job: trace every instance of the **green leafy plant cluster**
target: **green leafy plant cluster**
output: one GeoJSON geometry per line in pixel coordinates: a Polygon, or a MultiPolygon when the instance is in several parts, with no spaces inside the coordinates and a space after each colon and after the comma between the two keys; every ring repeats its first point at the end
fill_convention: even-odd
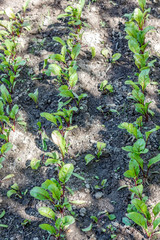
{"type": "Polygon", "coordinates": [[[127,218],[123,217],[123,223],[131,227],[131,220],[136,224],[142,227],[145,233],[150,240],[154,235],[159,233],[158,228],[160,224],[160,201],[154,206],[148,206],[147,203],[148,197],[144,195],[144,188],[146,183],[148,183],[148,176],[150,172],[151,167],[160,161],[160,153],[151,158],[146,157],[149,155],[148,142],[151,134],[159,130],[160,126],[155,126],[150,131],[145,131],[143,120],[143,116],[145,116],[145,120],[148,121],[149,114],[154,115],[154,114],[149,108],[149,104],[152,102],[145,102],[145,91],[150,82],[149,73],[152,66],[155,61],[148,62],[149,52],[145,50],[148,45],[145,41],[145,36],[147,32],[153,29],[151,26],[145,27],[144,26],[148,16],[150,9],[145,9],[146,5],[146,0],[138,0],[140,8],[136,8],[132,14],[126,14],[125,16],[129,18],[129,22],[126,22],[125,30],[127,34],[128,44],[130,49],[134,54],[135,63],[139,70],[139,73],[135,74],[138,76],[138,82],[134,82],[130,80],[126,81],[126,84],[130,84],[133,88],[132,97],[130,97],[136,101],[135,107],[137,112],[141,113],[141,116],[133,123],[124,122],[117,126],[121,129],[125,129],[128,133],[132,135],[133,144],[121,148],[128,153],[129,161],[129,168],[124,174],[125,177],[131,180],[129,189],[131,193],[131,204],[128,204],[127,213],[128,211],[127,218]]]}
{"type": "Polygon", "coordinates": [[[11,8],[7,8],[6,10],[1,12],[1,17],[3,18],[7,17],[9,19],[7,20],[0,20],[0,25],[2,28],[2,30],[0,30],[0,48],[3,52],[4,53],[0,53],[0,61],[1,59],[0,69],[3,73],[1,76],[1,82],[3,82],[7,87],[9,91],[13,92],[17,79],[19,76],[22,66],[24,66],[26,62],[21,57],[17,56],[18,47],[19,43],[19,40],[22,34],[23,29],[28,30],[30,29],[28,22],[25,19],[26,10],[30,1],[31,0],[27,0],[24,5],[22,9],[21,13],[19,13],[15,14],[11,8]]]}
{"type": "MultiPolygon", "coordinates": [[[[52,131],[52,140],[59,150],[59,153],[55,152],[50,153],[46,153],[47,159],[45,163],[46,166],[50,165],[54,165],[57,175],[55,178],[48,179],[42,183],[41,187],[34,187],[30,192],[31,196],[39,200],[45,201],[49,201],[52,207],[42,207],[38,209],[39,213],[44,216],[52,220],[52,224],[40,224],[39,227],[44,230],[45,230],[51,235],[55,237],[55,239],[63,239],[63,232],[67,227],[75,222],[74,216],[74,212],[72,210],[72,202],[68,200],[65,194],[67,190],[69,194],[72,190],[66,185],[71,176],[73,175],[80,178],[79,174],[74,174],[74,168],[73,164],[69,163],[65,163],[65,159],[67,152],[67,144],[65,139],[58,130],[52,131]]],[[[76,204],[75,200],[73,204],[76,204]]]]}
{"type": "Polygon", "coordinates": [[[73,43],[71,44],[75,45],[75,43],[81,42],[83,34],[82,27],[84,26],[88,26],[82,19],[82,11],[85,4],[85,0],[79,0],[77,4],[67,6],[64,14],[60,14],[58,17],[58,19],[64,18],[68,20],[68,24],[70,28],[71,32],[70,31],[68,42],[73,43]]]}
{"type": "MultiPolygon", "coordinates": [[[[59,95],[61,98],[58,104],[57,112],[50,113],[46,112],[40,113],[41,117],[49,121],[56,130],[53,131],[51,137],[53,142],[58,148],[60,152],[49,152],[45,153],[46,160],[45,165],[55,165],[56,177],[49,179],[42,183],[41,187],[35,186],[30,192],[31,196],[39,200],[51,202],[50,203],[49,207],[40,207],[38,210],[41,215],[51,219],[51,224],[46,223],[38,225],[41,229],[45,230],[56,239],[63,239],[64,237],[63,231],[70,225],[75,222],[74,213],[72,210],[72,202],[67,199],[66,195],[73,192],[67,185],[67,184],[72,175],[82,180],[84,180],[79,174],[75,173],[73,164],[66,162],[66,157],[68,148],[67,139],[67,133],[78,126],[72,126],[73,115],[79,110],[78,108],[81,100],[87,96],[87,94],[83,94],[78,95],[73,89],[77,85],[78,77],[77,70],[78,68],[76,60],[80,52],[81,48],[80,42],[82,25],[81,16],[82,11],[85,1],[79,1],[76,7],[68,6],[65,10],[66,13],[59,16],[58,18],[69,17],[70,21],[68,23],[73,29],[72,33],[70,33],[69,39],[65,41],[61,38],[54,36],[53,40],[61,44],[61,54],[51,54],[48,59],[44,60],[43,72],[48,76],[54,76],[54,80],[58,81],[59,87],[59,95]],[[67,99],[65,101],[61,100],[63,98],[67,99]]],[[[48,138],[42,126],[41,122],[38,122],[39,132],[41,136],[43,150],[47,152],[47,140],[48,138]]],[[[32,169],[37,169],[41,161],[33,159],[31,162],[32,169]]],[[[35,102],[37,105],[38,95],[36,92],[29,95],[35,102]]],[[[77,204],[74,200],[74,204],[77,204]]]]}
{"type": "MultiPolygon", "coordinates": [[[[147,154],[149,151],[147,147],[148,140],[151,134],[159,130],[160,126],[154,126],[156,127],[142,134],[140,130],[142,127],[142,118],[140,116],[134,124],[125,122],[119,125],[119,128],[127,130],[128,133],[132,135],[135,140],[133,146],[126,146],[122,148],[124,150],[128,152],[128,156],[130,160],[129,163],[129,168],[124,174],[125,177],[132,180],[132,186],[129,190],[132,192],[131,199],[132,199],[131,204],[128,205],[127,212],[128,212],[127,217],[137,224],[142,227],[149,238],[150,238],[155,234],[157,234],[158,229],[157,229],[160,224],[160,217],[158,217],[160,212],[160,202],[155,205],[152,210],[152,214],[146,202],[149,199],[143,193],[144,185],[147,181],[148,176],[150,168],[156,163],[160,162],[160,154],[157,155],[147,160],[143,159],[142,155],[147,154]]],[[[123,222],[128,225],[132,224],[126,219],[128,218],[123,218],[123,222]]]]}
{"type": "Polygon", "coordinates": [[[146,121],[148,121],[149,115],[153,116],[154,112],[149,109],[149,104],[150,106],[151,102],[146,102],[145,95],[145,91],[147,87],[150,83],[150,79],[149,74],[151,67],[153,67],[156,60],[148,61],[149,59],[149,53],[146,49],[149,43],[145,41],[146,35],[148,32],[154,29],[154,27],[150,26],[145,26],[145,24],[149,16],[150,11],[151,9],[150,8],[146,9],[146,0],[138,0],[139,6],[139,8],[136,8],[133,13],[129,14],[125,14],[124,16],[128,18],[128,20],[125,24],[125,30],[127,34],[126,38],[128,42],[129,49],[133,52],[134,56],[135,64],[137,67],[139,71],[136,75],[138,77],[138,81],[136,82],[131,81],[133,80],[127,80],[126,83],[127,84],[131,85],[133,89],[132,91],[131,98],[136,102],[135,105],[135,110],[139,113],[144,116],[146,121]]]}
{"type": "Polygon", "coordinates": [[[25,65],[25,61],[21,57],[17,56],[18,46],[19,39],[22,34],[22,30],[25,29],[29,30],[29,25],[25,20],[25,16],[26,10],[30,1],[27,0],[24,5],[21,14],[19,13],[15,14],[11,8],[8,8],[4,11],[0,12],[2,19],[0,22],[1,29],[0,32],[0,51],[1,49],[0,58],[0,69],[1,73],[0,84],[1,82],[0,91],[1,95],[0,96],[0,137],[2,146],[0,152],[0,168],[2,168],[2,163],[6,157],[6,153],[12,148],[12,144],[9,141],[9,136],[11,131],[15,131],[15,126],[16,122],[21,123],[21,119],[18,116],[18,112],[19,108],[17,104],[13,105],[12,94],[14,88],[21,69],[21,67],[25,65]],[[3,18],[7,18],[7,20],[3,20],[3,18]]]}

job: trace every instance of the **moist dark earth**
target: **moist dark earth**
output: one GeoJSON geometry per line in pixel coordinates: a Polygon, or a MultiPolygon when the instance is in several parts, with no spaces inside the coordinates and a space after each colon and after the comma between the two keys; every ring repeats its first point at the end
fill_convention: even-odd
{"type": "MultiPolygon", "coordinates": [[[[79,126],[68,134],[67,140],[70,144],[67,158],[67,162],[73,162],[76,173],[84,177],[85,181],[72,177],[69,184],[75,194],[68,199],[77,200],[84,200],[85,204],[73,207],[76,214],[76,222],[66,230],[65,235],[67,240],[104,240],[111,239],[112,234],[116,235],[115,239],[122,240],[137,240],[148,239],[138,226],[126,227],[121,220],[125,216],[127,207],[131,200],[131,195],[128,189],[130,183],[122,174],[128,169],[129,160],[126,153],[120,148],[124,146],[133,144],[133,140],[127,132],[118,128],[119,124],[123,122],[133,123],[139,115],[135,111],[133,101],[129,99],[131,88],[124,82],[129,79],[136,80],[134,73],[137,71],[132,54],[129,50],[124,29],[125,18],[122,16],[133,11],[137,5],[137,0],[98,1],[86,1],[83,13],[83,20],[89,24],[90,28],[84,28],[83,43],[86,47],[83,48],[77,61],[79,81],[75,91],[79,93],[87,93],[88,97],[81,102],[79,111],[73,116],[73,125],[79,126]],[[97,141],[106,142],[106,149],[98,162],[93,161],[86,166],[84,158],[87,153],[95,154],[97,141]],[[90,216],[97,216],[104,211],[115,214],[116,218],[112,222],[106,217],[101,219],[99,225],[93,224],[92,231],[84,232],[81,230],[89,226],[92,221],[90,216]],[[111,55],[118,52],[123,56],[114,64],[108,63],[101,53],[103,48],[107,48],[111,55]],[[114,89],[113,93],[99,91],[100,82],[107,79],[114,89]],[[99,185],[103,179],[108,179],[105,188],[96,191],[95,185],[99,185]],[[96,56],[92,59],[90,47],[96,47],[96,56]],[[114,227],[114,231],[110,231],[107,227],[110,223],[114,227]],[[123,184],[128,186],[118,190],[123,184]],[[100,106],[101,112],[96,108],[100,106]],[[104,233],[102,227],[107,230],[104,233]]],[[[45,166],[45,160],[38,129],[37,122],[41,121],[47,135],[51,139],[51,132],[55,129],[49,122],[40,117],[41,112],[56,113],[60,97],[58,93],[58,83],[52,79],[42,74],[43,60],[52,53],[60,53],[60,45],[51,39],[56,36],[66,39],[70,31],[65,21],[57,20],[57,16],[63,12],[69,1],[31,0],[27,11],[27,15],[32,27],[30,32],[21,36],[25,46],[19,50],[19,55],[23,57],[27,62],[16,85],[12,100],[19,106],[21,115],[26,123],[26,128],[16,125],[16,131],[11,133],[11,141],[14,147],[8,154],[0,173],[0,179],[11,173],[15,174],[14,178],[1,184],[0,197],[0,209],[7,212],[0,222],[8,225],[8,228],[0,228],[0,240],[38,240],[49,239],[47,233],[37,226],[42,223],[47,223],[47,219],[42,217],[37,210],[40,206],[48,206],[46,202],[39,201],[30,196],[30,190],[35,186],[40,186],[46,179],[54,177],[56,173],[53,166],[45,166]],[[9,199],[5,196],[10,187],[15,181],[19,186],[22,192],[29,191],[20,199],[14,196],[9,199]],[[28,97],[28,93],[34,92],[37,87],[39,91],[38,109],[34,102],[28,97]],[[30,169],[30,162],[33,158],[41,159],[41,166],[37,171],[30,169]],[[32,222],[25,226],[21,224],[26,218],[32,222]]],[[[148,49],[150,53],[150,58],[158,60],[151,72],[151,81],[159,83],[160,67],[160,4],[157,0],[147,1],[147,6],[152,8],[147,24],[155,27],[155,31],[150,32],[146,37],[150,42],[148,49]]],[[[147,99],[152,101],[151,108],[155,113],[154,117],[150,117],[149,122],[145,124],[146,129],[150,129],[159,124],[160,108],[160,102],[158,92],[158,85],[150,84],[147,90],[147,99]]],[[[150,207],[159,201],[160,191],[160,174],[153,173],[149,175],[148,184],[145,185],[144,192],[149,198],[148,203],[150,207]]],[[[159,154],[160,132],[152,134],[148,144],[149,153],[147,159],[159,154]]],[[[11,6],[17,13],[25,1],[20,1],[0,0],[1,10],[11,6]]],[[[48,151],[57,150],[51,140],[47,141],[48,151]]],[[[155,172],[160,170],[160,164],[151,170],[155,172]]]]}

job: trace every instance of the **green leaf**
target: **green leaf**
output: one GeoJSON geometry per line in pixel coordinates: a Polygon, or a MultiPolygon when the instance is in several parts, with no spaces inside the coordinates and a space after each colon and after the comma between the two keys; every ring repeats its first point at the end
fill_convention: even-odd
{"type": "Polygon", "coordinates": [[[51,235],[55,235],[56,233],[56,229],[52,226],[49,224],[40,224],[39,227],[44,230],[48,231],[51,235]]]}
{"type": "Polygon", "coordinates": [[[149,221],[151,218],[150,214],[147,208],[147,205],[142,201],[138,199],[134,199],[133,198],[132,203],[140,213],[144,214],[147,218],[149,221]]]}
{"type": "Polygon", "coordinates": [[[7,16],[11,19],[15,19],[16,17],[13,11],[9,6],[6,10],[5,8],[5,12],[7,16]]]}
{"type": "Polygon", "coordinates": [[[153,209],[153,213],[156,218],[157,216],[160,212],[160,202],[156,204],[153,209]]]}
{"type": "Polygon", "coordinates": [[[8,91],[6,87],[4,87],[6,86],[2,84],[0,88],[1,92],[1,95],[5,103],[7,101],[9,104],[12,103],[12,99],[11,96],[8,91]]]}
{"type": "Polygon", "coordinates": [[[130,85],[136,90],[139,91],[140,90],[138,86],[137,87],[137,82],[134,82],[130,80],[125,81],[125,84],[130,85]]]}
{"type": "Polygon", "coordinates": [[[131,38],[128,42],[129,48],[133,53],[139,53],[140,52],[140,48],[139,44],[135,38],[131,38]]]}
{"type": "Polygon", "coordinates": [[[127,217],[123,217],[122,220],[123,223],[127,226],[131,226],[132,225],[130,221],[127,217]]]}
{"type": "Polygon", "coordinates": [[[6,176],[0,181],[4,181],[9,179],[15,176],[14,174],[10,174],[6,176]]]}
{"type": "Polygon", "coordinates": [[[69,77],[69,83],[72,89],[74,86],[75,86],[78,80],[78,75],[76,71],[69,77]]]}
{"type": "Polygon", "coordinates": [[[134,100],[138,102],[143,104],[145,99],[145,97],[143,93],[139,90],[134,90],[136,89],[132,90],[132,95],[134,100]]]}
{"type": "Polygon", "coordinates": [[[48,190],[52,193],[52,197],[57,200],[60,200],[61,194],[61,192],[58,188],[56,184],[57,183],[53,183],[48,186],[48,190]]]}
{"type": "Polygon", "coordinates": [[[96,52],[95,47],[90,47],[92,56],[92,59],[96,56],[96,52]]]}
{"type": "Polygon", "coordinates": [[[160,128],[160,126],[156,126],[156,127],[152,129],[149,131],[145,132],[146,140],[147,141],[151,133],[152,133],[159,130],[160,128]]]}
{"type": "Polygon", "coordinates": [[[139,154],[143,153],[147,153],[148,151],[149,150],[145,148],[146,144],[147,143],[143,140],[145,139],[139,139],[134,143],[133,148],[133,152],[139,154]]]}
{"type": "Polygon", "coordinates": [[[141,7],[142,11],[144,11],[146,4],[146,0],[138,0],[139,6],[141,7]]]}
{"type": "Polygon", "coordinates": [[[98,150],[102,150],[106,147],[106,143],[101,142],[97,142],[97,148],[98,150]]]}
{"type": "Polygon", "coordinates": [[[9,142],[4,144],[3,144],[1,148],[1,152],[2,156],[3,154],[8,152],[10,149],[11,151],[11,149],[13,145],[9,142]]]}
{"type": "Polygon", "coordinates": [[[74,217],[70,216],[66,216],[62,218],[62,227],[66,229],[67,228],[72,224],[76,221],[75,220],[74,217]]]}
{"type": "Polygon", "coordinates": [[[65,164],[61,169],[59,172],[59,179],[62,183],[66,183],[69,179],[71,176],[73,172],[74,168],[73,164],[65,164]]]}
{"type": "Polygon", "coordinates": [[[142,170],[143,168],[143,160],[140,156],[139,154],[133,153],[129,153],[128,155],[132,160],[136,160],[136,161],[139,165],[141,168],[142,170]]]}
{"type": "Polygon", "coordinates": [[[30,0],[28,0],[24,3],[23,7],[23,11],[26,12],[26,10],[30,2],[30,0]]]}
{"type": "Polygon", "coordinates": [[[42,207],[38,209],[38,211],[41,215],[51,219],[55,220],[55,217],[56,215],[52,209],[48,207],[42,207]]]}
{"type": "Polygon", "coordinates": [[[60,90],[60,91],[59,95],[63,97],[69,97],[74,98],[74,96],[71,90],[60,90]]]}
{"type": "Polygon", "coordinates": [[[74,176],[80,179],[81,180],[85,181],[85,178],[76,173],[73,173],[73,177],[74,176]]]}
{"type": "Polygon", "coordinates": [[[37,105],[38,99],[38,89],[36,89],[34,93],[29,93],[28,95],[37,105]]]}
{"type": "Polygon", "coordinates": [[[119,53],[117,53],[112,56],[112,61],[113,63],[118,60],[121,56],[121,54],[119,53]]]}
{"type": "Polygon", "coordinates": [[[113,214],[109,214],[107,215],[110,221],[114,220],[115,218],[116,220],[116,216],[113,214]]]}
{"type": "Polygon", "coordinates": [[[85,204],[86,202],[87,201],[79,200],[76,200],[72,201],[68,201],[71,203],[77,205],[85,204]]]}
{"type": "Polygon", "coordinates": [[[17,191],[12,189],[8,191],[7,192],[7,197],[10,198],[13,194],[17,194],[17,191]]]}
{"type": "Polygon", "coordinates": [[[56,64],[50,64],[48,68],[50,72],[51,71],[54,75],[58,76],[61,76],[62,71],[61,67],[56,64]]]}
{"type": "Polygon", "coordinates": [[[2,122],[3,121],[7,123],[9,123],[9,118],[6,116],[0,115],[0,121],[2,122]]]}
{"type": "Polygon", "coordinates": [[[141,185],[143,184],[136,186],[132,188],[130,188],[130,191],[134,193],[139,197],[141,197],[143,192],[143,185],[141,185]]]}
{"type": "Polygon", "coordinates": [[[122,129],[126,129],[128,133],[129,133],[136,137],[137,140],[142,134],[140,134],[140,131],[131,123],[124,122],[122,123],[119,125],[118,124],[118,128],[122,129]]]}
{"type": "Polygon", "coordinates": [[[53,40],[60,43],[62,46],[66,46],[65,42],[61,39],[63,38],[57,37],[53,37],[53,40]]]}
{"type": "Polygon", "coordinates": [[[66,151],[66,142],[64,138],[64,136],[63,138],[59,131],[55,130],[56,131],[53,131],[51,136],[53,141],[60,149],[62,155],[64,158],[66,151]]]}
{"type": "Polygon", "coordinates": [[[138,8],[137,7],[134,11],[134,18],[136,22],[137,22],[139,27],[142,29],[144,22],[143,14],[142,11],[138,8]]]}
{"type": "Polygon", "coordinates": [[[17,104],[15,104],[9,114],[9,115],[11,119],[15,119],[16,115],[18,112],[19,108],[17,104]]]}
{"type": "Polygon", "coordinates": [[[132,152],[133,151],[133,147],[131,146],[126,146],[121,148],[123,149],[123,150],[128,152],[132,152]]]}
{"type": "Polygon", "coordinates": [[[160,224],[160,217],[158,218],[157,219],[153,221],[153,230],[155,230],[160,224]]]}
{"type": "Polygon", "coordinates": [[[132,170],[127,170],[123,175],[128,178],[134,178],[136,176],[134,171],[132,170]]]}
{"type": "Polygon", "coordinates": [[[0,227],[4,228],[8,228],[8,225],[2,224],[0,224],[0,227]]]}
{"type": "Polygon", "coordinates": [[[72,50],[71,55],[72,60],[75,60],[79,54],[80,53],[81,45],[79,43],[75,45],[72,50]]]}
{"type": "Polygon", "coordinates": [[[4,105],[2,101],[0,101],[0,115],[4,115],[4,105]]]}
{"type": "Polygon", "coordinates": [[[91,230],[93,225],[92,223],[87,227],[82,229],[83,232],[87,232],[91,230]]]}
{"type": "Polygon", "coordinates": [[[85,157],[86,165],[90,162],[96,157],[91,154],[87,154],[85,157]]]}
{"type": "Polygon", "coordinates": [[[35,158],[33,158],[30,163],[30,165],[33,170],[37,170],[39,168],[41,160],[39,160],[35,158]]]}
{"type": "Polygon", "coordinates": [[[5,213],[5,211],[4,209],[0,215],[0,219],[4,217],[5,213]]]}
{"type": "MultiPolygon", "coordinates": [[[[65,64],[66,60],[65,62],[65,57],[63,55],[59,54],[52,54],[52,56],[51,54],[49,58],[56,61],[64,62],[65,64]]],[[[51,68],[52,70],[52,67],[51,68]]],[[[53,69],[53,71],[54,71],[54,70],[53,69]]]]}
{"type": "Polygon", "coordinates": [[[147,164],[148,168],[149,168],[154,164],[160,161],[160,154],[157,155],[157,156],[150,159],[148,165],[147,164]]]}
{"type": "Polygon", "coordinates": [[[147,229],[147,221],[140,213],[132,212],[130,213],[128,213],[127,216],[129,218],[138,225],[144,228],[145,229],[147,229]]]}
{"type": "Polygon", "coordinates": [[[42,118],[43,117],[47,119],[47,120],[55,124],[56,126],[57,124],[56,116],[55,118],[52,114],[45,112],[44,112],[40,114],[42,118]]]}
{"type": "Polygon", "coordinates": [[[30,194],[31,196],[39,200],[52,200],[50,197],[49,193],[47,191],[40,187],[35,187],[31,189],[30,194]]]}
{"type": "Polygon", "coordinates": [[[142,70],[138,77],[138,82],[141,86],[142,87],[142,91],[144,91],[149,83],[150,83],[149,73],[150,69],[146,69],[142,70]]]}
{"type": "Polygon", "coordinates": [[[109,56],[109,50],[105,48],[104,49],[103,48],[101,52],[104,57],[108,58],[109,56]]]}

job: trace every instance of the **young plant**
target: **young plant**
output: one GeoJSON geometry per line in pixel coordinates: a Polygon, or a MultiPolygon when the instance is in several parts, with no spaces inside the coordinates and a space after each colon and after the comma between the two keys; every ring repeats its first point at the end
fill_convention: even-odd
{"type": "Polygon", "coordinates": [[[51,54],[48,59],[45,59],[43,68],[43,72],[45,72],[47,76],[51,76],[52,75],[57,76],[57,81],[62,84],[66,84],[65,83],[72,89],[76,84],[78,80],[77,67],[76,63],[76,59],[78,56],[80,52],[81,46],[78,42],[74,45],[68,45],[68,41],[67,44],[61,39],[62,38],[57,37],[52,38],[57,42],[59,42],[62,46],[61,50],[61,54],[51,54]],[[51,60],[55,62],[53,64],[49,64],[48,69],[44,71],[44,70],[48,63],[48,60],[51,60]]]}
{"type": "Polygon", "coordinates": [[[49,158],[46,162],[46,165],[51,164],[55,164],[57,172],[57,179],[53,178],[52,179],[48,179],[43,183],[42,183],[41,187],[34,187],[30,192],[31,196],[37,199],[42,201],[47,200],[52,203],[53,208],[47,207],[42,207],[38,209],[39,213],[43,216],[50,218],[52,220],[52,224],[40,224],[39,227],[44,230],[45,230],[56,239],[63,239],[62,231],[66,229],[70,225],[74,223],[75,221],[74,217],[70,215],[65,215],[65,211],[72,211],[72,207],[68,200],[65,196],[65,191],[70,188],[67,188],[66,184],[72,175],[73,174],[74,166],[69,163],[65,164],[64,160],[67,149],[66,141],[62,135],[57,131],[52,131],[52,139],[55,144],[58,147],[61,154],[61,158],[56,154],[48,154],[49,158]]]}
{"type": "Polygon", "coordinates": [[[141,170],[143,174],[143,177],[146,178],[148,177],[149,171],[152,165],[153,165],[160,161],[160,154],[148,160],[147,163],[148,163],[146,167],[144,169],[144,161],[141,156],[141,154],[145,154],[149,151],[148,150],[146,147],[148,142],[149,137],[151,134],[152,133],[159,130],[160,128],[159,126],[157,126],[149,131],[145,132],[145,141],[142,134],[138,128],[133,125],[134,124],[123,122],[125,123],[120,124],[118,127],[122,129],[125,129],[136,138],[136,142],[132,145],[134,146],[126,146],[122,148],[124,150],[130,153],[128,155],[130,159],[131,159],[129,163],[129,170],[124,173],[124,176],[129,178],[133,178],[135,182],[138,181],[138,175],[140,171],[141,170]],[[136,168],[136,172],[135,170],[136,168]]]}
{"type": "Polygon", "coordinates": [[[33,92],[35,93],[29,93],[28,95],[35,103],[37,108],[38,106],[38,89],[37,89],[33,92]]]}
{"type": "Polygon", "coordinates": [[[100,85],[100,90],[104,92],[104,93],[108,92],[112,93],[113,91],[113,87],[110,83],[109,85],[107,80],[104,80],[100,85]]]}
{"type": "Polygon", "coordinates": [[[8,142],[4,144],[3,144],[0,150],[0,169],[3,167],[2,162],[5,160],[6,156],[5,154],[10,150],[12,149],[12,144],[8,142]]]}
{"type": "Polygon", "coordinates": [[[17,48],[21,34],[23,29],[29,30],[29,25],[25,20],[25,13],[27,8],[30,1],[29,0],[24,3],[23,9],[21,13],[15,14],[11,8],[8,8],[3,12],[0,13],[5,15],[9,18],[8,22],[7,20],[0,20],[0,26],[4,29],[0,31],[0,49],[4,52],[0,54],[0,58],[2,62],[0,66],[0,70],[4,72],[2,76],[1,81],[7,85],[8,89],[12,92],[16,83],[16,80],[18,77],[22,67],[23,66],[25,65],[25,61],[20,57],[17,56],[17,48]]]}
{"type": "Polygon", "coordinates": [[[150,213],[147,206],[144,201],[136,198],[132,200],[132,205],[135,207],[136,211],[132,211],[127,214],[127,217],[133,221],[135,223],[144,229],[145,233],[146,233],[148,238],[151,239],[155,234],[159,233],[157,228],[160,224],[160,215],[159,217],[160,209],[160,202],[155,205],[152,210],[152,215],[150,213]],[[151,216],[153,215],[153,217],[151,216]]]}
{"type": "Polygon", "coordinates": [[[37,170],[39,168],[41,160],[39,160],[35,158],[33,158],[30,163],[30,167],[34,170],[37,170]]]}
{"type": "Polygon", "coordinates": [[[95,156],[91,154],[87,154],[85,157],[85,161],[87,166],[88,164],[89,163],[94,159],[97,157],[98,160],[96,161],[99,161],[101,154],[102,156],[103,150],[106,146],[106,143],[101,142],[97,142],[97,151],[96,156],[95,156]]]}
{"type": "Polygon", "coordinates": [[[58,15],[58,19],[63,18],[69,18],[68,25],[72,27],[70,28],[72,32],[70,34],[71,38],[69,40],[70,42],[74,42],[74,43],[82,40],[83,32],[81,32],[82,26],[89,26],[83,21],[82,21],[81,17],[83,8],[85,4],[85,0],[79,0],[79,3],[74,6],[69,5],[65,10],[66,13],[58,15]]]}
{"type": "Polygon", "coordinates": [[[43,151],[47,151],[47,146],[48,136],[46,134],[44,129],[42,128],[41,123],[42,122],[38,122],[37,124],[38,128],[38,132],[41,138],[43,151]]]}
{"type": "Polygon", "coordinates": [[[63,108],[62,111],[58,110],[57,112],[52,114],[50,113],[44,112],[40,114],[41,116],[42,117],[43,117],[49,121],[57,127],[60,133],[64,136],[66,136],[67,132],[73,129],[74,128],[78,127],[76,126],[72,126],[71,127],[73,114],[75,111],[76,113],[78,109],[75,107],[71,107],[73,108],[67,109],[63,108]],[[64,125],[63,127],[63,122],[62,120],[63,118],[66,124],[66,128],[64,125]]]}
{"type": "Polygon", "coordinates": [[[17,196],[21,199],[24,195],[25,196],[28,190],[25,190],[25,192],[22,192],[19,187],[17,183],[14,183],[11,187],[11,188],[7,193],[7,197],[9,198],[13,195],[15,194],[17,196]]]}
{"type": "Polygon", "coordinates": [[[121,56],[121,54],[120,53],[116,53],[112,55],[110,54],[108,49],[104,48],[104,50],[103,48],[101,52],[102,54],[107,60],[107,62],[114,63],[112,64],[116,63],[117,59],[118,61],[121,56]]]}

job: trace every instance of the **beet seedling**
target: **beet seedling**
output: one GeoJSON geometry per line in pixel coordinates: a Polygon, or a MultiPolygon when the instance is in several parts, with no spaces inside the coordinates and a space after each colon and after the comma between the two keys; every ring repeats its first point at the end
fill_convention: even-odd
{"type": "Polygon", "coordinates": [[[160,212],[160,202],[155,205],[152,209],[152,215],[150,213],[147,206],[144,201],[136,198],[132,200],[132,204],[134,207],[136,211],[130,211],[127,215],[128,218],[138,225],[143,228],[143,229],[147,235],[148,238],[151,239],[153,235],[159,233],[157,228],[160,224],[160,217],[158,217],[160,212]],[[153,217],[151,216],[153,215],[153,217]]]}
{"type": "MultiPolygon", "coordinates": [[[[2,219],[4,216],[6,212],[4,211],[6,210],[3,210],[0,215],[0,219],[2,219]]],[[[8,225],[4,224],[1,224],[0,222],[0,228],[8,228],[8,225]]]]}
{"type": "Polygon", "coordinates": [[[9,198],[13,195],[15,194],[17,196],[21,199],[24,195],[25,196],[28,190],[25,190],[25,192],[22,192],[19,187],[17,183],[14,183],[11,187],[11,191],[10,189],[7,193],[7,197],[9,198]]]}
{"type": "Polygon", "coordinates": [[[77,68],[76,61],[75,61],[79,54],[80,53],[81,45],[78,43],[74,45],[67,46],[67,45],[62,39],[58,37],[54,37],[53,39],[57,42],[59,42],[62,46],[61,50],[61,54],[51,54],[48,59],[45,59],[43,68],[44,70],[48,63],[48,60],[51,60],[57,63],[49,64],[47,71],[46,69],[45,72],[48,77],[49,76],[53,75],[57,76],[57,81],[62,84],[67,83],[70,88],[73,88],[76,84],[78,80],[77,68]]]}
{"type": "Polygon", "coordinates": [[[12,144],[8,142],[4,144],[3,144],[0,150],[0,170],[3,166],[2,163],[5,159],[6,158],[5,154],[10,150],[12,149],[12,144]]]}
{"type": "Polygon", "coordinates": [[[147,169],[145,173],[144,165],[144,161],[141,157],[141,154],[146,154],[148,151],[148,149],[146,148],[149,137],[151,134],[152,133],[159,130],[160,128],[159,126],[157,126],[149,131],[145,132],[145,141],[142,134],[138,128],[133,125],[134,124],[123,122],[125,123],[120,124],[118,127],[122,129],[125,129],[136,138],[136,142],[132,145],[134,146],[128,146],[121,148],[124,150],[130,153],[128,155],[130,159],[131,159],[129,163],[129,170],[124,173],[124,176],[127,177],[132,178],[136,181],[137,181],[140,170],[141,169],[144,178],[147,178],[148,176],[149,170],[152,165],[155,164],[160,161],[160,154],[148,160],[147,169]],[[136,168],[136,172],[135,170],[136,168]]]}
{"type": "Polygon", "coordinates": [[[67,149],[66,141],[63,136],[57,131],[52,131],[52,138],[53,142],[57,145],[61,154],[61,158],[55,153],[51,154],[47,154],[50,158],[46,161],[46,165],[51,164],[55,164],[57,172],[57,181],[55,178],[49,179],[42,183],[41,187],[34,187],[30,192],[31,196],[39,200],[48,200],[52,204],[52,208],[48,207],[42,207],[38,209],[39,213],[43,216],[47,217],[51,219],[53,223],[52,225],[48,224],[40,224],[39,227],[44,230],[48,232],[58,240],[63,238],[62,231],[66,229],[69,225],[73,224],[75,221],[74,217],[69,215],[64,216],[66,210],[70,212],[72,209],[71,205],[65,196],[65,192],[67,188],[66,184],[72,175],[73,174],[74,166],[69,163],[65,165],[64,160],[67,149]]]}
{"type": "Polygon", "coordinates": [[[3,13],[10,19],[8,21],[4,20],[0,20],[0,26],[4,29],[0,31],[0,49],[4,52],[0,54],[0,58],[2,62],[0,66],[0,70],[4,72],[4,73],[1,80],[2,82],[7,84],[9,90],[12,92],[16,83],[16,80],[21,70],[22,66],[24,66],[26,62],[20,57],[17,57],[17,48],[19,40],[20,35],[22,34],[22,30],[24,29],[29,30],[29,25],[25,20],[25,16],[26,8],[27,8],[30,1],[26,1],[23,7],[23,10],[21,14],[15,14],[11,8],[7,8],[3,13]]]}
{"type": "Polygon", "coordinates": [[[112,93],[113,91],[113,87],[110,83],[109,85],[107,80],[104,80],[100,85],[100,90],[104,92],[110,91],[108,92],[112,93]]]}
{"type": "Polygon", "coordinates": [[[85,161],[87,166],[89,162],[90,162],[97,157],[98,160],[96,161],[99,161],[101,154],[102,156],[103,150],[106,146],[106,143],[101,142],[97,142],[97,151],[96,156],[95,156],[91,154],[87,154],[85,157],[85,161]]]}
{"type": "Polygon", "coordinates": [[[46,143],[48,140],[48,136],[46,134],[44,129],[42,128],[41,123],[42,122],[38,122],[37,124],[38,128],[38,133],[40,134],[41,138],[43,151],[47,151],[47,143],[46,143]]]}
{"type": "Polygon", "coordinates": [[[71,6],[69,5],[65,10],[66,13],[58,15],[58,19],[63,18],[67,18],[69,17],[68,25],[72,27],[71,29],[72,33],[68,34],[72,37],[69,40],[69,41],[74,43],[76,42],[80,42],[82,39],[83,32],[81,33],[82,26],[88,26],[85,22],[81,20],[82,11],[85,4],[85,0],[79,0],[79,3],[75,6],[71,6]]]}
{"type": "Polygon", "coordinates": [[[29,93],[28,95],[35,103],[37,108],[38,106],[38,89],[37,89],[33,92],[35,93],[29,93]]]}
{"type": "Polygon", "coordinates": [[[37,170],[39,168],[41,160],[39,160],[35,158],[33,158],[30,163],[30,167],[34,170],[37,170]]]}

